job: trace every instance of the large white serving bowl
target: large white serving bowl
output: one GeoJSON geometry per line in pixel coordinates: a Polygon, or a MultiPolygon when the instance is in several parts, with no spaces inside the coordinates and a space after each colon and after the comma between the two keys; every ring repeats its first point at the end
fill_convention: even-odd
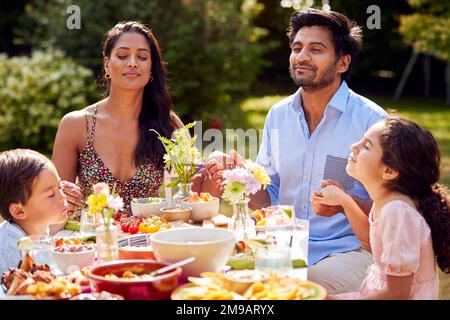
{"type": "MultiPolygon", "coordinates": [[[[138,216],[148,217],[153,216],[160,216],[161,214],[160,209],[168,206],[168,202],[166,199],[162,198],[157,198],[161,201],[157,203],[146,203],[136,202],[132,200],[131,203],[131,210],[133,214],[133,215],[138,216]]],[[[139,198],[138,201],[144,201],[147,199],[151,199],[149,198],[139,198]]]]}
{"type": "Polygon", "coordinates": [[[195,227],[191,228],[182,228],[162,231],[151,235],[150,240],[157,260],[168,263],[172,263],[190,257],[195,257],[195,261],[183,267],[183,276],[198,276],[203,272],[218,272],[225,266],[231,255],[234,247],[235,239],[234,234],[229,230],[217,228],[208,228],[195,227]]]}
{"type": "Polygon", "coordinates": [[[214,216],[218,214],[219,210],[220,203],[219,198],[215,197],[211,201],[205,202],[190,202],[185,199],[181,201],[182,205],[188,207],[192,207],[192,211],[190,217],[191,220],[195,222],[201,222],[206,219],[210,219],[214,217],[214,216]]]}
{"type": "Polygon", "coordinates": [[[61,272],[65,273],[69,273],[72,271],[88,266],[95,264],[95,248],[79,252],[58,252],[54,250],[52,252],[52,257],[54,262],[56,266],[61,272]]]}

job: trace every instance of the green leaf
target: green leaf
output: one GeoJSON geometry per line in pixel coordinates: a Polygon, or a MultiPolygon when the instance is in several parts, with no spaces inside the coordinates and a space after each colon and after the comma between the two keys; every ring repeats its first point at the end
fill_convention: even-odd
{"type": "Polygon", "coordinates": [[[175,181],[165,184],[166,187],[171,188],[176,186],[177,185],[182,182],[180,178],[177,178],[175,181]]]}

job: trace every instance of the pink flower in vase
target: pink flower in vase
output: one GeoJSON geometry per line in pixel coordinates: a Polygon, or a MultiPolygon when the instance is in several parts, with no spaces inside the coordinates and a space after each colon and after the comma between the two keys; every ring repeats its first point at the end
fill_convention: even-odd
{"type": "Polygon", "coordinates": [[[93,191],[95,195],[99,195],[97,194],[102,193],[108,196],[109,196],[110,193],[109,186],[107,183],[105,183],[101,182],[103,183],[98,183],[93,185],[93,191]]]}

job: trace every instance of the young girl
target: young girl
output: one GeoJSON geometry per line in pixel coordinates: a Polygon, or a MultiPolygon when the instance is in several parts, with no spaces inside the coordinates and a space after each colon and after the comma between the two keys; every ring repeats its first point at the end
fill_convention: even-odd
{"type": "Polygon", "coordinates": [[[0,276],[11,267],[17,267],[21,259],[21,254],[17,246],[19,239],[28,235],[43,235],[47,233],[49,225],[64,222],[67,216],[67,203],[66,198],[60,187],[60,178],[52,162],[40,153],[31,150],[17,149],[0,153],[0,214],[5,221],[0,224],[0,276]]]}
{"type": "MultiPolygon", "coordinates": [[[[370,213],[367,231],[370,237],[370,245],[373,256],[373,264],[359,291],[328,297],[332,299],[439,299],[439,286],[436,263],[444,273],[450,273],[450,198],[446,189],[438,184],[439,177],[440,153],[436,142],[431,133],[409,120],[401,117],[390,117],[373,125],[362,140],[352,146],[352,151],[348,159],[347,173],[362,183],[373,200],[373,206],[370,213]]],[[[321,190],[316,200],[327,205],[343,205],[345,213],[355,216],[364,214],[347,194],[336,186],[329,186],[321,190]]]]}

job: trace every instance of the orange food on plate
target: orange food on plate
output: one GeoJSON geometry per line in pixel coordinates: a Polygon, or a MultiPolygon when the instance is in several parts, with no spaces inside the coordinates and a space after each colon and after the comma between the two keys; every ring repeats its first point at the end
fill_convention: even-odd
{"type": "Polygon", "coordinates": [[[194,193],[187,201],[188,202],[209,202],[213,200],[213,198],[210,193],[200,193],[200,196],[198,193],[194,193]]]}

